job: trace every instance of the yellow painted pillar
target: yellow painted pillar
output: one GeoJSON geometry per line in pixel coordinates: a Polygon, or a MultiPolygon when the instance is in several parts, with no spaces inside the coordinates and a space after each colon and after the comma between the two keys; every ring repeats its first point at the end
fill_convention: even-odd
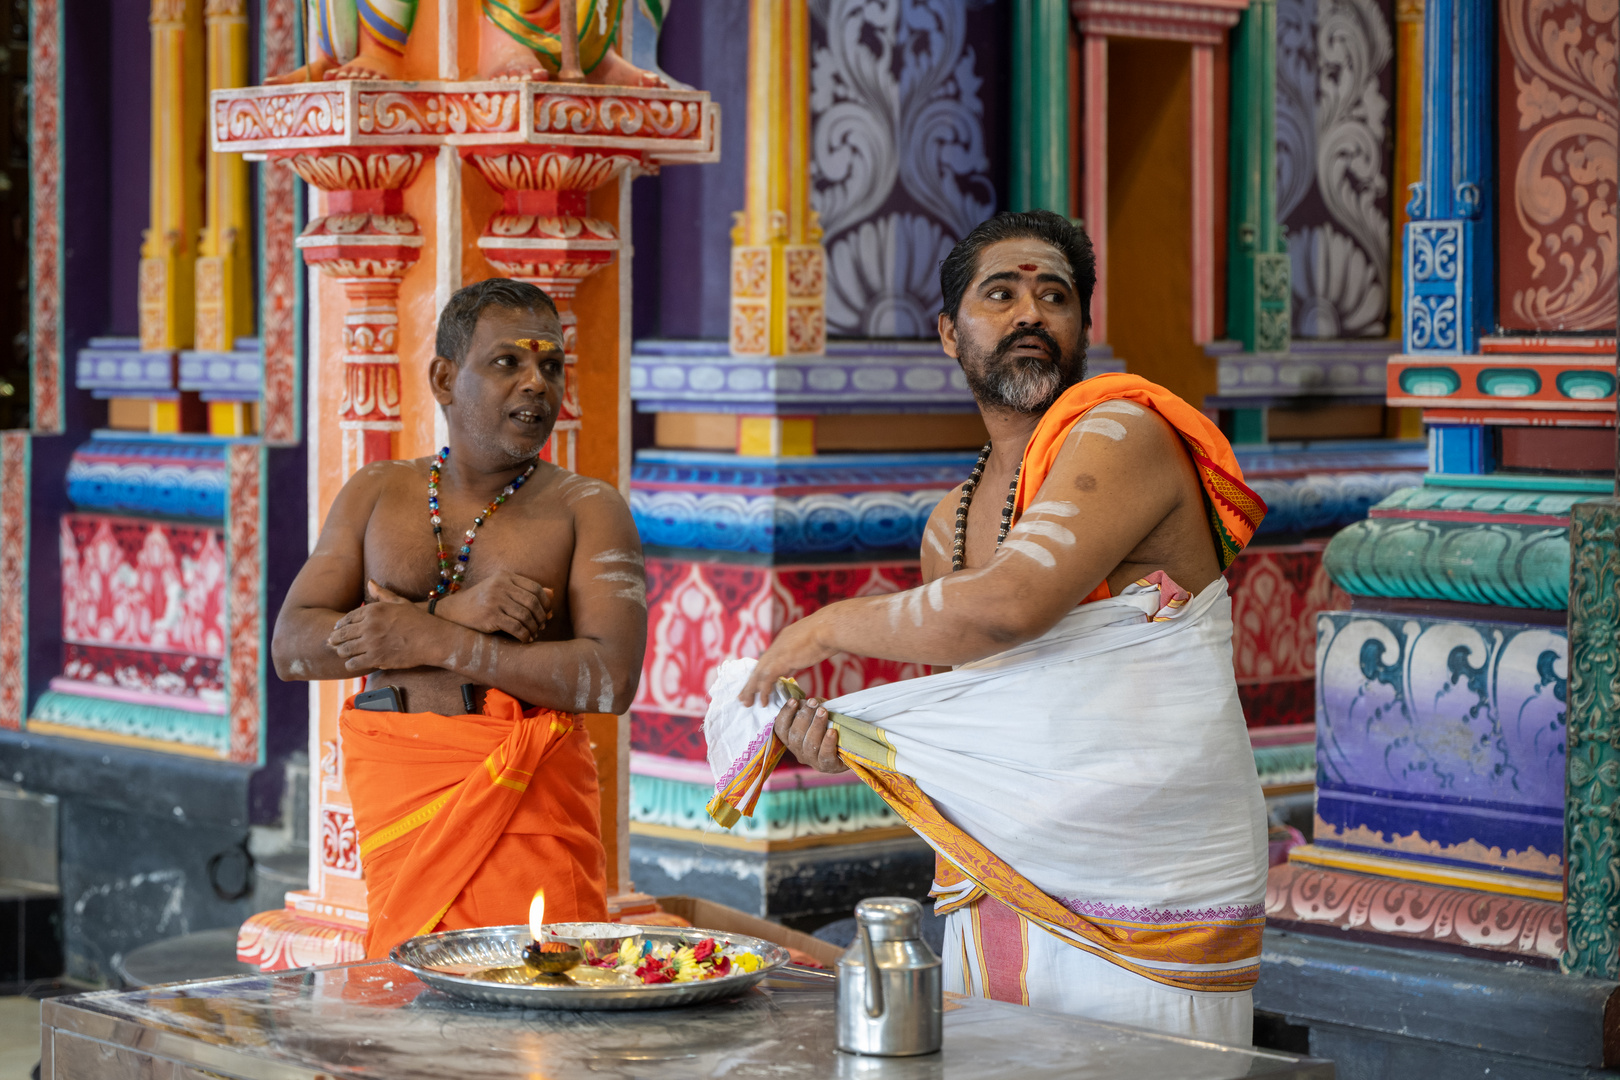
{"type": "Polygon", "coordinates": [[[1394,155],[1393,198],[1396,214],[1393,234],[1396,240],[1391,253],[1391,290],[1389,336],[1398,339],[1402,336],[1403,259],[1402,240],[1410,216],[1406,208],[1411,197],[1410,186],[1421,180],[1423,86],[1422,81],[1424,0],[1396,0],[1394,155]]]}
{"type": "Polygon", "coordinates": [[[809,17],[807,0],[750,0],[750,39],[748,63],[747,182],[745,209],[735,215],[732,256],[730,346],[735,355],[815,355],[825,348],[825,255],[820,224],[810,205],[809,17]]]}
{"type": "Polygon", "coordinates": [[[199,166],[204,147],[203,40],[202,0],[153,0],[151,8],[151,137],[150,216],[141,251],[138,283],[141,348],[156,351],[190,346],[193,332],[193,275],[197,236],[202,223],[202,172],[199,166]]]}
{"type": "MultiPolygon", "coordinates": [[[[206,155],[206,216],[195,266],[195,348],[204,351],[230,351],[237,337],[253,330],[250,207],[247,164],[240,154],[209,151],[206,155]]],[[[249,68],[246,0],[206,0],[205,10],[207,89],[212,90],[246,86],[249,68]]]]}

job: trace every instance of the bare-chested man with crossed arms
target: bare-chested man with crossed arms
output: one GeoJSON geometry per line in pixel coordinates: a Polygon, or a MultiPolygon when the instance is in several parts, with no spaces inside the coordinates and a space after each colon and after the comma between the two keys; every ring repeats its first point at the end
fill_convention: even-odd
{"type": "Polygon", "coordinates": [[[282,679],[365,679],[375,698],[351,698],[340,719],[344,771],[359,834],[369,907],[368,956],[384,956],[395,943],[431,930],[527,922],[532,896],[543,886],[547,921],[595,920],[606,916],[596,768],[579,712],[621,713],[637,688],[646,637],[645,581],[639,539],[627,506],[616,490],[538,459],[556,422],[564,391],[563,337],[555,306],[538,287],[494,278],[458,291],[442,313],[428,383],[448,422],[448,450],[433,458],[373,463],[357,472],[336,497],[314,551],[294,582],[277,621],[272,654],[282,679]]]}

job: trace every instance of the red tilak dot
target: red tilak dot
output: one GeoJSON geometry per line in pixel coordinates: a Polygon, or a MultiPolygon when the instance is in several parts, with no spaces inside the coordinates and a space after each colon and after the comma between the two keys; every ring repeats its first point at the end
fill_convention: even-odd
{"type": "Polygon", "coordinates": [[[1034,271],[1039,268],[1033,264],[1020,264],[1019,268],[1024,271],[1034,271]]]}

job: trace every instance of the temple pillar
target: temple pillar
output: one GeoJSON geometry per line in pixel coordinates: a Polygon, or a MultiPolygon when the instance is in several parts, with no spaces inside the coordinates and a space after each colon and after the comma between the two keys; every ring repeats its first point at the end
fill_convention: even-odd
{"type": "Polygon", "coordinates": [[[342,433],[341,474],[345,479],[366,464],[395,457],[394,434],[402,430],[397,306],[400,281],[419,258],[423,241],[415,219],[403,210],[403,189],[415,179],[424,159],[423,151],[399,147],[369,147],[286,154],[287,164],[305,181],[327,192],[327,214],[311,222],[295,242],[307,263],[342,283],[348,303],[343,330],[343,393],[339,424],[342,433]]]}
{"type": "MultiPolygon", "coordinates": [[[[195,268],[195,348],[200,351],[228,352],[238,337],[252,332],[253,326],[251,287],[248,165],[239,154],[206,153],[206,213],[195,268]]],[[[248,27],[245,0],[208,0],[204,13],[207,42],[207,84],[210,91],[246,85],[248,74],[248,27]]]]}
{"type": "Polygon", "coordinates": [[[1615,649],[1620,637],[1620,500],[1606,499],[1578,503],[1571,510],[1571,573],[1568,614],[1569,654],[1566,726],[1565,883],[1563,902],[1568,931],[1559,967],[1564,973],[1611,980],[1620,975],[1620,883],[1613,870],[1620,851],[1620,650],[1615,649]]]}
{"type": "Polygon", "coordinates": [[[191,344],[193,329],[193,267],[196,237],[202,224],[202,176],[196,164],[203,147],[203,106],[202,85],[204,48],[202,0],[153,0],[151,12],[151,125],[150,218],[142,246],[139,273],[140,348],[144,351],[174,350],[191,344]]]}
{"type": "Polygon", "coordinates": [[[1407,208],[1411,220],[1405,228],[1402,325],[1405,354],[1453,355],[1478,353],[1480,336],[1495,320],[1494,234],[1494,145],[1491,68],[1496,51],[1495,12],[1488,0],[1426,0],[1422,38],[1424,47],[1421,176],[1407,208]]]}
{"type": "Polygon", "coordinates": [[[1091,307],[1092,322],[1091,339],[1094,344],[1108,342],[1108,129],[1108,40],[1102,34],[1086,32],[1082,38],[1081,55],[1082,107],[1082,155],[1081,216],[1093,245],[1096,278],[1091,307]]]}
{"type": "MultiPolygon", "coordinates": [[[[1395,213],[1395,235],[1403,238],[1411,216],[1407,204],[1412,195],[1411,188],[1421,181],[1423,103],[1423,34],[1424,0],[1396,0],[1395,72],[1393,192],[1392,207],[1395,213]]],[[[1404,244],[1395,244],[1392,251],[1391,266],[1390,336],[1399,338],[1403,324],[1401,300],[1404,294],[1404,244]]]]}
{"type": "Polygon", "coordinates": [[[504,146],[467,151],[466,158],[502,197],[501,209],[488,220],[477,246],[500,274],[538,285],[556,302],[563,332],[565,361],[565,396],[546,454],[550,461],[579,472],[578,449],[582,422],[578,369],[578,319],[573,307],[580,282],[613,260],[621,246],[614,225],[589,215],[588,194],[623,170],[641,165],[640,155],[571,148],[504,146]]]}
{"type": "Polygon", "coordinates": [[[745,209],[736,214],[732,234],[730,351],[737,356],[818,355],[825,349],[826,258],[818,216],[810,206],[809,14],[807,0],[751,0],[748,67],[747,182],[745,209]]]}
{"type": "Polygon", "coordinates": [[[1015,0],[1012,11],[1013,55],[1021,60],[1012,66],[1011,108],[1012,136],[1008,205],[1014,210],[1047,209],[1066,216],[1070,213],[1069,112],[1074,89],[1069,83],[1069,12],[1066,0],[1015,0]]]}
{"type": "Polygon", "coordinates": [[[1288,350],[1290,335],[1290,267],[1286,244],[1277,219],[1276,161],[1276,0],[1253,0],[1234,29],[1230,158],[1230,212],[1228,230],[1228,336],[1242,342],[1245,351],[1279,352],[1288,350]]]}

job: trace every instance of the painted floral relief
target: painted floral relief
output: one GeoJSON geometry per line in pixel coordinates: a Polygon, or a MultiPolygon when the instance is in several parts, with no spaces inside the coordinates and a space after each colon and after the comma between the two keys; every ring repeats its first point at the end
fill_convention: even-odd
{"type": "Polygon", "coordinates": [[[938,266],[958,239],[997,208],[985,127],[988,59],[996,52],[981,30],[998,11],[966,0],[811,0],[813,50],[811,78],[813,204],[819,215],[828,257],[827,326],[834,337],[932,337],[940,304],[938,266]]]}
{"type": "Polygon", "coordinates": [[[1278,215],[1287,228],[1293,292],[1293,337],[1323,339],[1385,336],[1388,327],[1391,224],[1393,45],[1389,0],[1279,0],[1277,66],[1277,167],[1278,215]]]}
{"type": "Polygon", "coordinates": [[[1499,134],[1500,203],[1499,322],[1510,329],[1581,331],[1612,329],[1616,323],[1616,130],[1620,120],[1620,98],[1616,87],[1617,0],[1502,0],[1500,9],[1499,134]]]}

